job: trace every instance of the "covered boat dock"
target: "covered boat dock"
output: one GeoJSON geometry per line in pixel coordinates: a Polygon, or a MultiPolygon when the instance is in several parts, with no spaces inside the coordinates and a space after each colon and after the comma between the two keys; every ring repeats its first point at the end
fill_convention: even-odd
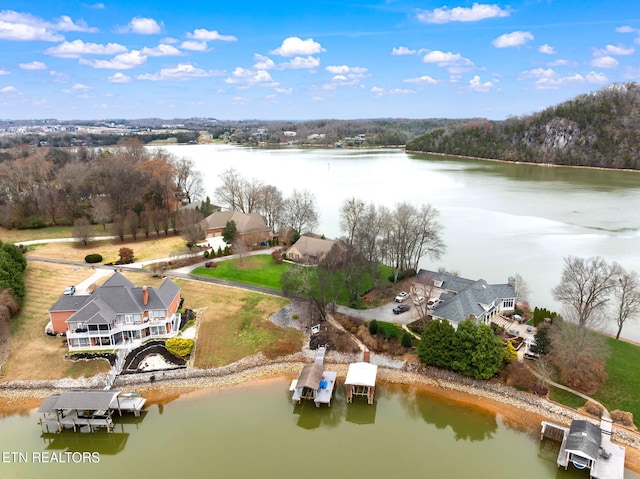
{"type": "Polygon", "coordinates": [[[289,389],[293,391],[292,400],[297,403],[304,399],[312,399],[318,408],[321,404],[326,404],[330,405],[336,383],[337,373],[324,370],[324,363],[325,347],[318,349],[314,363],[305,365],[302,370],[297,380],[293,380],[289,389]]]}
{"type": "Polygon", "coordinates": [[[366,362],[350,363],[345,381],[346,391],[346,398],[348,403],[352,402],[354,396],[359,396],[366,397],[368,404],[373,404],[374,400],[375,389],[377,373],[377,366],[366,362]]]}
{"type": "Polygon", "coordinates": [[[86,427],[90,433],[100,428],[106,428],[109,433],[114,430],[113,414],[116,410],[121,416],[123,412],[132,412],[135,416],[139,416],[146,400],[140,396],[124,394],[120,391],[81,389],[74,389],[46,397],[37,412],[43,415],[39,421],[44,432],[60,432],[64,429],[71,429],[75,431],[86,427]]]}

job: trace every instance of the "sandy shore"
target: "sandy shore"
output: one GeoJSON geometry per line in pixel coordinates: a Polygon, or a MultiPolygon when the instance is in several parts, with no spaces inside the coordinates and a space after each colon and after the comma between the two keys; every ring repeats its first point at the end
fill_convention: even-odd
{"type": "MultiPolygon", "coordinates": [[[[477,381],[433,368],[423,368],[417,365],[404,364],[402,368],[379,366],[378,379],[381,383],[410,385],[426,393],[471,407],[486,410],[494,413],[510,426],[535,434],[539,434],[541,420],[548,420],[568,426],[573,418],[585,418],[576,411],[551,402],[544,398],[518,391],[493,381],[477,381]]],[[[205,393],[212,388],[223,388],[245,383],[279,377],[296,378],[307,357],[291,357],[289,361],[270,363],[261,354],[233,366],[204,371],[184,370],[163,373],[159,371],[120,377],[114,388],[126,390],[134,390],[147,398],[148,404],[157,404],[174,400],[180,396],[194,392],[205,393]]],[[[39,406],[42,398],[59,389],[49,382],[45,385],[38,381],[25,381],[15,385],[0,384],[0,415],[26,414],[39,406]]],[[[640,435],[631,431],[615,428],[614,441],[627,446],[625,466],[631,470],[640,473],[640,435]]],[[[349,361],[342,357],[332,358],[330,354],[327,360],[338,359],[338,362],[326,362],[327,369],[337,371],[339,379],[345,380],[349,361]]],[[[70,387],[88,387],[78,385],[70,387]]]]}

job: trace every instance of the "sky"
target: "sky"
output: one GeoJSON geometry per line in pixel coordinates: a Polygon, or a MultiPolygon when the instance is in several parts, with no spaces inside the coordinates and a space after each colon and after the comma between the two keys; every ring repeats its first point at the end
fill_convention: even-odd
{"type": "Polygon", "coordinates": [[[525,0],[506,3],[389,0],[331,1],[190,0],[185,3],[161,0],[48,1],[0,0],[0,119],[85,119],[188,118],[287,120],[387,118],[459,118],[482,117],[498,120],[530,113],[617,82],[640,80],[640,0],[525,0]]]}

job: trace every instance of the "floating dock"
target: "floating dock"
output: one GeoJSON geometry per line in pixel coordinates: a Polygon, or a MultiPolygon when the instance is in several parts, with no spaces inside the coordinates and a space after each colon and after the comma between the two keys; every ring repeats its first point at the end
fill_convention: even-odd
{"type": "Polygon", "coordinates": [[[326,404],[330,405],[336,383],[337,373],[330,371],[325,371],[323,363],[326,349],[323,347],[318,349],[314,363],[305,365],[302,370],[298,379],[292,381],[289,390],[293,392],[292,400],[298,404],[302,399],[309,399],[314,401],[317,408],[322,404],[326,404]]]}
{"type": "Polygon", "coordinates": [[[91,432],[101,428],[106,428],[109,433],[114,430],[113,413],[117,411],[120,416],[124,412],[133,413],[135,417],[139,416],[147,399],[135,394],[127,394],[120,391],[81,389],[74,389],[46,397],[37,412],[43,415],[39,422],[44,433],[60,432],[64,429],[71,429],[75,431],[85,429],[91,432]]]}
{"type": "Polygon", "coordinates": [[[545,421],[542,422],[541,439],[547,439],[561,444],[557,459],[557,466],[567,468],[571,464],[578,469],[589,469],[589,477],[595,479],[624,479],[625,448],[611,442],[612,426],[612,421],[603,418],[599,426],[585,420],[574,420],[569,428],[545,421]]]}

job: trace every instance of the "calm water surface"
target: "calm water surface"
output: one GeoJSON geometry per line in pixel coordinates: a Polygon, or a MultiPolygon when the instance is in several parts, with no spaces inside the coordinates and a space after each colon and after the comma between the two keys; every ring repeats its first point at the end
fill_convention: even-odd
{"type": "MultiPolygon", "coordinates": [[[[540,450],[537,432],[527,433],[509,427],[499,416],[427,395],[407,386],[382,385],[378,388],[376,404],[371,406],[363,402],[346,405],[343,388],[339,387],[331,408],[317,408],[310,403],[294,406],[288,393],[288,380],[278,379],[178,399],[163,406],[152,405],[142,420],[117,427],[115,434],[99,433],[89,434],[69,433],[43,438],[34,414],[4,418],[0,427],[0,443],[4,451],[28,452],[29,463],[0,463],[0,478],[107,478],[132,476],[150,478],[259,478],[266,479],[348,477],[388,478],[393,477],[474,478],[478,479],[516,476],[521,479],[562,478],[587,478],[587,474],[557,469],[554,455],[540,450]],[[96,451],[100,453],[99,464],[34,464],[30,455],[35,451],[96,451]]],[[[624,477],[638,479],[630,473],[624,477]]]]}
{"type": "MultiPolygon", "coordinates": [[[[192,158],[204,176],[206,191],[215,203],[214,190],[220,185],[219,174],[227,168],[236,168],[245,178],[258,178],[281,189],[286,196],[295,189],[308,189],[315,194],[320,212],[320,224],[317,231],[329,237],[340,237],[339,210],[344,200],[354,196],[376,204],[392,207],[399,202],[430,203],[440,210],[447,252],[439,261],[424,259],[420,267],[431,269],[443,267],[471,278],[483,278],[492,283],[502,283],[516,273],[522,275],[529,286],[531,304],[558,310],[549,290],[559,282],[565,255],[587,256],[599,255],[640,272],[640,173],[550,167],[471,160],[439,156],[406,153],[402,150],[301,149],[297,148],[263,149],[216,145],[170,146],[165,148],[177,156],[192,158]]],[[[623,331],[623,336],[640,342],[640,323],[628,323],[623,331]]]]}

